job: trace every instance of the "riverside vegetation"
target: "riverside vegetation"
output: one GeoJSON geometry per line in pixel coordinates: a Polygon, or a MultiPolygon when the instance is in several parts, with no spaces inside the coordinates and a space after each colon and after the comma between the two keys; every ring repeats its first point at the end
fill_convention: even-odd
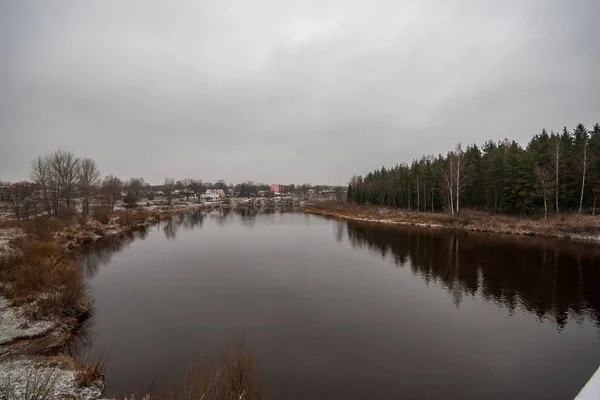
{"type": "MultiPolygon", "coordinates": [[[[184,203],[178,207],[172,195],[175,185],[173,180],[167,178],[166,185],[172,185],[163,206],[148,202],[149,208],[138,204],[145,185],[141,179],[132,179],[125,184],[113,175],[102,180],[94,160],[82,159],[61,150],[33,161],[31,175],[33,181],[4,186],[0,196],[15,219],[0,219],[0,376],[0,399],[41,400],[59,398],[96,399],[102,397],[104,389],[103,372],[106,358],[102,355],[86,356],[62,354],[61,350],[69,345],[93,312],[93,303],[87,291],[80,269],[75,263],[72,251],[89,243],[137,230],[193,208],[207,208],[201,204],[184,203]]],[[[240,341],[226,349],[220,358],[203,360],[190,368],[188,375],[181,385],[168,385],[146,396],[150,399],[198,398],[213,399],[265,399],[265,392],[251,356],[240,341]]]]}
{"type": "MultiPolygon", "coordinates": [[[[76,335],[79,328],[93,313],[93,302],[87,294],[80,270],[71,256],[71,250],[103,238],[117,236],[149,225],[187,210],[187,208],[125,211],[115,212],[105,225],[93,219],[86,226],[52,217],[41,217],[35,220],[21,222],[7,221],[0,222],[0,229],[14,229],[17,224],[21,233],[10,241],[10,252],[0,257],[0,279],[3,297],[10,303],[9,307],[1,309],[0,313],[17,309],[21,326],[41,327],[33,330],[16,329],[13,336],[2,339],[0,350],[0,399],[44,400],[66,395],[84,399],[99,399],[103,393],[103,373],[105,358],[102,354],[89,357],[54,355],[76,335]]],[[[252,357],[241,340],[223,350],[222,356],[201,360],[190,367],[184,379],[178,384],[165,383],[148,393],[146,399],[194,399],[202,397],[206,399],[266,399],[265,389],[252,357]]]]}
{"type": "Polygon", "coordinates": [[[307,213],[343,219],[402,225],[407,225],[438,229],[448,229],[518,235],[555,237],[596,242],[600,241],[600,227],[595,216],[574,214],[562,215],[554,215],[546,219],[537,217],[521,217],[499,214],[491,214],[487,212],[467,209],[463,210],[460,215],[450,216],[446,213],[436,212],[423,212],[409,211],[386,207],[345,203],[322,202],[324,203],[312,203],[306,206],[304,210],[307,213]]]}

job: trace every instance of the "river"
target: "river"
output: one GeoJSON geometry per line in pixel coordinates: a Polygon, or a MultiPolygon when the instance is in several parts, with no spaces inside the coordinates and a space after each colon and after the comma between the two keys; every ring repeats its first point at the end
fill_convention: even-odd
{"type": "Polygon", "coordinates": [[[183,373],[191,361],[218,351],[241,336],[256,359],[273,399],[440,399],[572,399],[600,364],[600,246],[558,240],[442,231],[340,221],[296,212],[209,212],[182,213],[166,222],[118,240],[100,242],[79,255],[95,304],[95,314],[87,328],[94,348],[104,348],[109,355],[106,374],[109,395],[143,390],[155,383],[183,373]]]}

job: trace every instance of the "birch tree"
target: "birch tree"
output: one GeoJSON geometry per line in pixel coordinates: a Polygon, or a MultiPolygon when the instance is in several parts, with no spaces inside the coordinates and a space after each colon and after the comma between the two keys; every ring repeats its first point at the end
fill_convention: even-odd
{"type": "Polygon", "coordinates": [[[455,180],[454,178],[455,166],[454,168],[455,158],[454,154],[452,151],[448,153],[446,170],[444,176],[444,178],[446,185],[448,200],[448,204],[450,208],[451,215],[453,218],[455,214],[454,211],[454,184],[455,180]]]}
{"type": "Polygon", "coordinates": [[[464,180],[461,180],[461,176],[464,169],[464,154],[462,150],[461,144],[459,143],[456,148],[454,154],[455,162],[454,162],[456,170],[455,176],[456,178],[456,213],[458,214],[460,210],[459,204],[460,202],[460,193],[464,185],[464,180]]]}
{"type": "Polygon", "coordinates": [[[581,189],[579,203],[579,212],[581,215],[582,210],[586,178],[587,171],[590,164],[590,159],[588,156],[588,147],[589,137],[588,133],[583,124],[578,124],[574,131],[575,140],[580,149],[580,159],[579,166],[581,173],[581,189]]]}
{"type": "Polygon", "coordinates": [[[548,204],[547,200],[549,191],[552,189],[553,181],[553,171],[547,168],[542,167],[538,165],[535,167],[535,171],[537,180],[537,184],[538,194],[543,197],[544,207],[544,218],[547,219],[548,211],[548,204]]]}
{"type": "Polygon", "coordinates": [[[552,151],[552,156],[551,167],[554,173],[554,184],[555,188],[554,192],[555,196],[555,205],[556,213],[559,214],[559,173],[561,168],[562,162],[562,145],[560,135],[552,133],[553,142],[552,151]]]}

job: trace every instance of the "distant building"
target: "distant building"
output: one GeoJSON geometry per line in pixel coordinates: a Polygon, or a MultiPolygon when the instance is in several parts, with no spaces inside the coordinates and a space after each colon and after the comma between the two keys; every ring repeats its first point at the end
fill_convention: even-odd
{"type": "Polygon", "coordinates": [[[219,194],[211,193],[205,193],[201,195],[201,198],[206,201],[216,201],[221,199],[221,196],[217,195],[219,194]]]}
{"type": "Polygon", "coordinates": [[[283,193],[287,190],[286,189],[285,185],[276,184],[272,184],[271,186],[270,184],[270,192],[275,193],[283,193]]]}
{"type": "Polygon", "coordinates": [[[216,195],[219,197],[225,197],[225,193],[223,189],[207,189],[205,193],[205,194],[210,195],[216,195]]]}
{"type": "Polygon", "coordinates": [[[201,195],[201,198],[206,201],[216,201],[221,199],[225,197],[225,192],[221,189],[207,189],[205,193],[201,195]]]}

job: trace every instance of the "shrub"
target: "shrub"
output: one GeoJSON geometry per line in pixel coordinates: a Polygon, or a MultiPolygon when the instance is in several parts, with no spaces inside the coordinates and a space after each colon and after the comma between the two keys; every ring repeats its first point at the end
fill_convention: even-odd
{"type": "Polygon", "coordinates": [[[204,360],[190,366],[183,382],[178,388],[169,387],[146,397],[153,400],[190,399],[217,400],[262,400],[268,398],[264,385],[252,356],[247,351],[243,341],[241,340],[226,348],[221,357],[215,360],[204,360]]]}
{"type": "Polygon", "coordinates": [[[110,219],[111,213],[108,207],[102,206],[97,206],[99,207],[94,207],[92,210],[92,217],[100,222],[104,224],[108,223],[110,219]]]}
{"type": "Polygon", "coordinates": [[[61,248],[54,242],[40,241],[30,239],[21,239],[18,245],[21,251],[19,255],[0,260],[0,280],[8,284],[3,289],[4,295],[16,305],[34,303],[34,305],[26,308],[27,315],[34,319],[40,319],[59,316],[78,317],[86,311],[82,309],[82,301],[85,297],[85,286],[79,268],[70,260],[61,258],[61,248]]]}
{"type": "Polygon", "coordinates": [[[126,196],[123,199],[123,200],[125,207],[129,209],[134,208],[137,206],[138,197],[132,192],[128,192],[126,196]]]}
{"type": "Polygon", "coordinates": [[[150,211],[140,209],[135,211],[130,211],[123,213],[119,213],[117,220],[120,225],[126,226],[130,226],[144,223],[151,215],[150,211]]]}
{"type": "Polygon", "coordinates": [[[77,360],[80,365],[79,370],[76,375],[76,382],[79,387],[84,387],[103,379],[105,369],[108,358],[108,356],[104,348],[94,351],[88,351],[78,356],[77,360]]]}
{"type": "Polygon", "coordinates": [[[6,382],[0,382],[0,399],[5,400],[49,400],[55,398],[54,393],[57,383],[58,376],[54,371],[41,368],[29,367],[24,378],[24,385],[18,383],[18,378],[9,375],[6,382]]]}

